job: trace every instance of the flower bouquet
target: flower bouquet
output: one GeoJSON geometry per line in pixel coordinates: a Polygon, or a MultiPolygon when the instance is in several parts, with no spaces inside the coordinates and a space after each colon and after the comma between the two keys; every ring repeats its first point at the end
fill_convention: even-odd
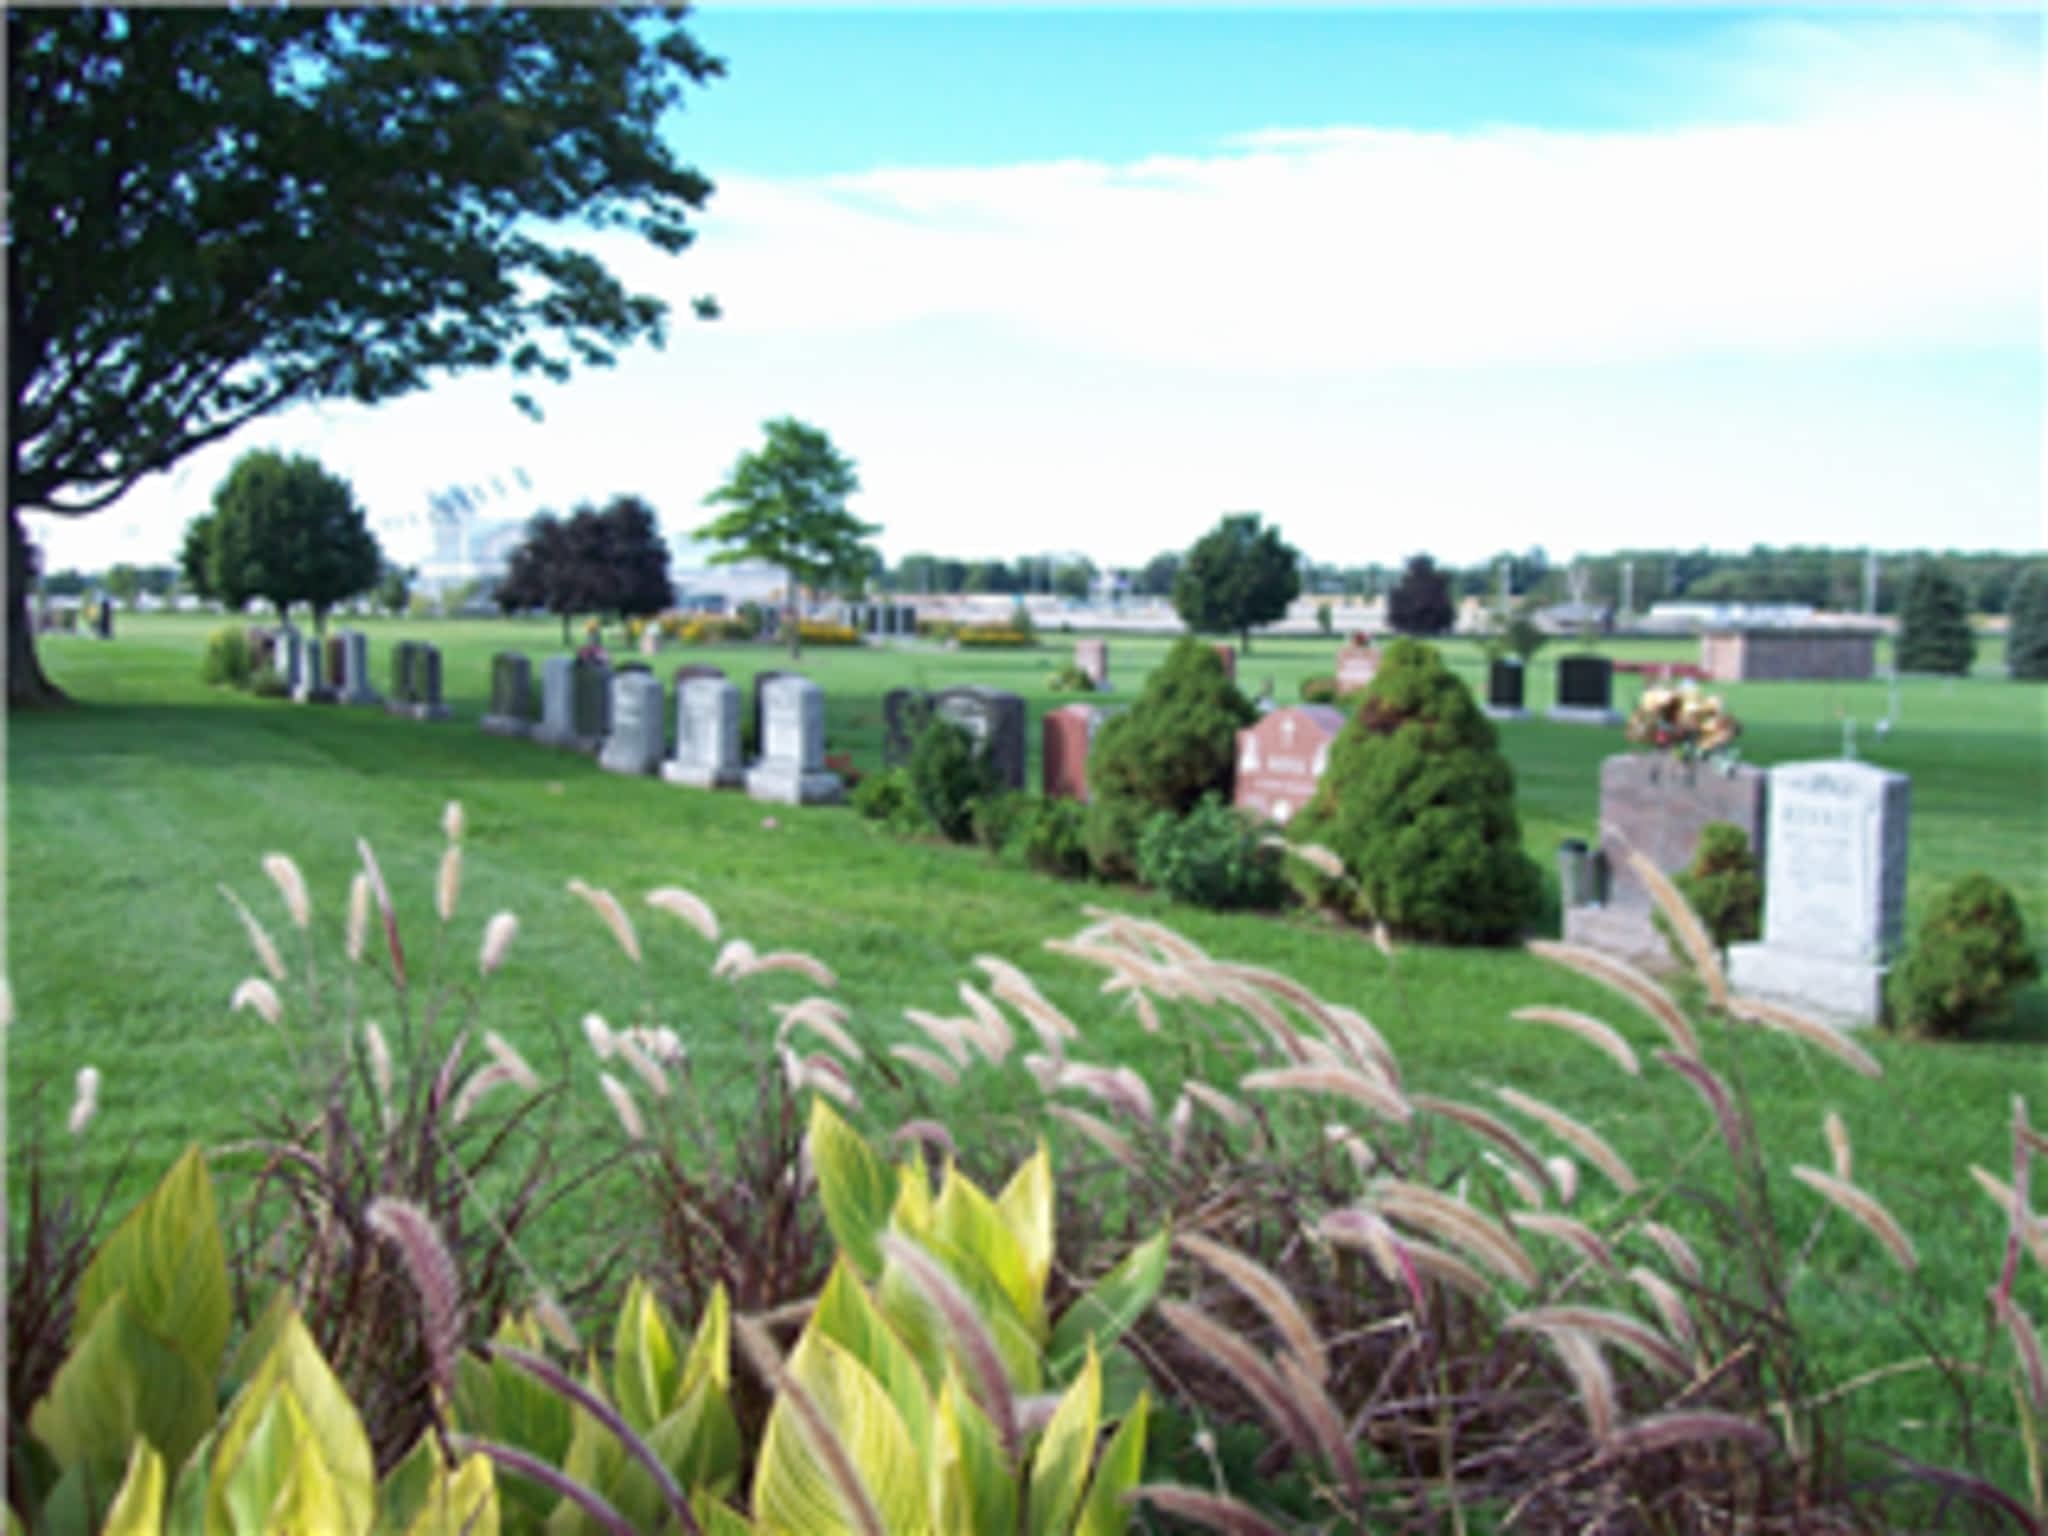
{"type": "Polygon", "coordinates": [[[1627,740],[1669,752],[1687,762],[1727,754],[1742,728],[1718,696],[1703,694],[1689,682],[1678,687],[1646,687],[1626,725],[1627,740]]]}

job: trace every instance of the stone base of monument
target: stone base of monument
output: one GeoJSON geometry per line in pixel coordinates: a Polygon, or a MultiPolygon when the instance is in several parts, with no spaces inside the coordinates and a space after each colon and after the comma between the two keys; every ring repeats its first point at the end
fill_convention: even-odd
{"type": "Polygon", "coordinates": [[[603,743],[601,738],[580,736],[571,731],[551,729],[542,724],[536,724],[529,734],[529,739],[537,744],[593,756],[601,750],[603,743]]]}
{"type": "Polygon", "coordinates": [[[608,741],[598,755],[598,766],[605,771],[628,776],[648,776],[657,771],[659,763],[651,762],[627,744],[608,741]]]}
{"type": "Polygon", "coordinates": [[[1565,908],[1563,941],[1614,956],[1648,972],[1669,972],[1680,968],[1665,937],[1656,929],[1649,910],[1632,906],[1588,905],[1565,908]]]}
{"type": "Polygon", "coordinates": [[[660,766],[660,776],[665,782],[701,789],[719,789],[740,787],[744,776],[736,769],[724,769],[715,765],[686,762],[669,759],[660,766]]]}
{"type": "Polygon", "coordinates": [[[823,771],[804,772],[796,768],[779,764],[760,764],[748,770],[743,778],[747,796],[756,800],[795,805],[840,804],[844,797],[844,786],[839,774],[823,771]]]}
{"type": "Polygon", "coordinates": [[[421,703],[392,702],[386,701],[386,711],[416,721],[435,722],[445,721],[451,718],[451,713],[445,705],[421,703]]]}
{"type": "Polygon", "coordinates": [[[344,693],[338,696],[336,702],[346,706],[361,707],[374,707],[383,704],[383,698],[373,691],[365,690],[359,693],[344,693]]]}
{"type": "Polygon", "coordinates": [[[337,696],[333,690],[319,686],[309,687],[302,684],[293,690],[291,697],[295,703],[304,704],[310,703],[329,704],[337,703],[337,696]]]}
{"type": "Polygon", "coordinates": [[[1610,708],[1557,705],[1547,710],[1547,717],[1553,721],[1601,726],[1620,726],[1623,722],[1623,716],[1610,708]]]}
{"type": "Polygon", "coordinates": [[[1782,1004],[1847,1028],[1879,1023],[1883,1013],[1885,966],[1837,957],[1811,955],[1762,942],[1731,945],[1728,955],[1728,979],[1733,992],[1782,1004]]]}
{"type": "Polygon", "coordinates": [[[535,733],[535,721],[521,716],[486,714],[479,722],[482,730],[495,735],[518,738],[525,738],[535,733]]]}
{"type": "Polygon", "coordinates": [[[1526,708],[1485,705],[1481,710],[1488,718],[1496,720],[1521,720],[1529,717],[1529,712],[1526,708]]]}

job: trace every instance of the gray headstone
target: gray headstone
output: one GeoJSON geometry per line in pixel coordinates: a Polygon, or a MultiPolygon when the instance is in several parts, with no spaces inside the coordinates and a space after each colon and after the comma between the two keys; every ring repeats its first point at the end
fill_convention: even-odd
{"type": "Polygon", "coordinates": [[[677,739],[675,756],[661,766],[662,777],[668,781],[700,788],[728,787],[741,783],[741,700],[738,686],[721,678],[692,678],[683,680],[677,690],[677,739]]]}
{"type": "Polygon", "coordinates": [[[883,698],[883,712],[885,729],[884,760],[887,767],[901,766],[909,761],[917,737],[929,715],[929,699],[921,690],[899,687],[888,691],[883,698]]]}
{"type": "Polygon", "coordinates": [[[1729,978],[1737,991],[1780,1001],[1843,1023],[1874,1023],[1882,1013],[1884,975],[1903,935],[1911,779],[1866,763],[1834,760],[1780,765],[1770,770],[1766,842],[1764,937],[1760,943],[1732,946],[1729,978]]]}
{"type": "Polygon", "coordinates": [[[302,637],[296,629],[288,625],[275,632],[273,655],[276,673],[294,693],[300,684],[303,652],[304,648],[302,637]]]}
{"type": "Polygon", "coordinates": [[[1023,699],[1014,693],[979,687],[942,689],[931,696],[930,703],[934,713],[963,727],[989,755],[1000,783],[1009,790],[1023,790],[1026,753],[1026,711],[1023,699]]]}
{"type": "Polygon", "coordinates": [[[482,729],[494,734],[521,737],[531,734],[534,726],[534,703],[530,659],[521,653],[499,652],[493,658],[490,708],[480,721],[482,729]]]}
{"type": "Polygon", "coordinates": [[[532,739],[551,746],[570,747],[576,745],[575,718],[575,702],[576,660],[567,656],[549,656],[542,662],[541,719],[531,732],[532,739]]]}
{"type": "Polygon", "coordinates": [[[340,702],[350,705],[371,705],[379,701],[370,679],[367,636],[361,631],[350,630],[342,633],[342,668],[336,680],[340,702]]]}
{"type": "Polygon", "coordinates": [[[1109,683],[1109,643],[1103,639],[1081,639],[1075,643],[1075,665],[1089,679],[1091,686],[1098,691],[1105,690],[1109,683]]]}
{"type": "Polygon", "coordinates": [[[761,758],[745,775],[745,788],[751,798],[790,804],[835,803],[842,798],[843,786],[839,776],[824,769],[824,694],[815,683],[800,677],[777,677],[761,690],[763,717],[761,758]]]}
{"type": "Polygon", "coordinates": [[[640,775],[656,773],[664,756],[666,744],[662,683],[651,672],[637,669],[621,671],[610,679],[610,730],[598,760],[601,767],[616,773],[640,775]]]}
{"type": "Polygon", "coordinates": [[[444,719],[448,713],[443,698],[442,657],[438,646],[422,643],[415,652],[415,716],[421,719],[444,719]]]}
{"type": "Polygon", "coordinates": [[[608,664],[594,660],[577,660],[572,668],[572,724],[577,750],[596,752],[610,732],[611,684],[612,671],[608,664]]]}
{"type": "Polygon", "coordinates": [[[323,648],[316,644],[304,646],[300,661],[297,685],[293,688],[292,697],[297,702],[330,702],[333,696],[323,683],[323,648]]]}

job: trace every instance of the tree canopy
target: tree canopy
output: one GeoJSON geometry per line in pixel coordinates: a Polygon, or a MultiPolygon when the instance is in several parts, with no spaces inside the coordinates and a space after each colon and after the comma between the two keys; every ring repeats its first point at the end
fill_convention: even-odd
{"type": "Polygon", "coordinates": [[[685,87],[723,72],[681,26],[682,8],[244,7],[208,9],[8,9],[8,455],[10,574],[10,702],[46,693],[25,618],[26,510],[85,514],[248,421],[297,401],[340,397],[371,404],[419,389],[440,374],[497,367],[557,381],[635,341],[664,339],[666,305],[623,286],[577,230],[630,233],[671,254],[685,249],[711,183],[680,161],[659,128],[685,87]]]}
{"type": "Polygon", "coordinates": [[[2009,675],[2016,680],[2048,680],[2048,566],[2037,564],[2028,568],[2014,585],[2007,642],[2007,660],[2009,675]]]}
{"type": "Polygon", "coordinates": [[[1962,585],[1940,562],[1922,561],[1910,577],[1903,600],[1895,652],[1896,664],[1900,671],[1958,675],[1967,674],[1974,658],[1975,639],[1969,623],[1967,601],[1962,585]]]}
{"type": "Polygon", "coordinates": [[[1417,555],[1411,559],[1389,595],[1387,605],[1388,621],[1392,628],[1403,635],[1422,636],[1444,634],[1452,628],[1455,616],[1449,585],[1444,574],[1428,555],[1417,555]]]}
{"type": "Polygon", "coordinates": [[[1173,579],[1173,605],[1187,627],[1198,632],[1237,632],[1244,652],[1250,653],[1250,627],[1279,620],[1300,591],[1299,554],[1274,528],[1261,528],[1258,513],[1228,514],[1189,550],[1173,579]]]}
{"type": "Polygon", "coordinates": [[[706,496],[706,504],[726,509],[693,534],[726,546],[710,556],[712,563],[758,561],[780,567],[788,573],[789,635],[792,656],[801,653],[796,588],[859,582],[872,569],[874,550],[864,541],[879,529],[848,512],[845,501],[860,489],[855,464],[838,451],[825,432],[789,416],[765,423],[765,445],[741,455],[726,482],[706,496]]]}
{"type": "Polygon", "coordinates": [[[617,496],[601,510],[581,506],[565,521],[548,512],[533,518],[524,541],[511,554],[507,574],[493,594],[501,610],[543,609],[561,618],[565,644],[569,638],[568,620],[578,612],[607,616],[649,615],[661,611],[672,599],[668,550],[652,508],[638,496],[617,496]]]}
{"type": "Polygon", "coordinates": [[[282,616],[294,604],[307,603],[319,628],[330,608],[375,586],[383,566],[382,553],[348,482],[308,458],[259,449],[239,457],[215,493],[212,510],[189,526],[182,559],[196,589],[237,609],[253,597],[270,601],[282,616]]]}

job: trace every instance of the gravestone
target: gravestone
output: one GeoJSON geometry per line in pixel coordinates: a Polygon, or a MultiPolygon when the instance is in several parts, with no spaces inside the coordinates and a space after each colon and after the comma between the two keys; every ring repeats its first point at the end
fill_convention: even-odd
{"type": "Polygon", "coordinates": [[[664,780],[699,788],[720,788],[738,785],[742,781],[740,693],[737,686],[721,677],[680,677],[677,688],[677,742],[674,756],[660,766],[664,780]]]}
{"type": "Polygon", "coordinates": [[[1549,712],[1549,718],[1560,721],[1601,725],[1619,725],[1622,717],[1612,709],[1613,665],[1611,658],[1597,655],[1581,654],[1561,657],[1558,662],[1556,702],[1549,712]]]}
{"type": "Polygon", "coordinates": [[[386,711],[417,720],[435,721],[448,719],[449,713],[442,700],[442,667],[439,649],[427,643],[407,641],[394,646],[392,695],[386,700],[386,711]]]}
{"type": "Polygon", "coordinates": [[[940,690],[930,696],[930,707],[936,715],[960,725],[989,756],[999,783],[1008,790],[1023,790],[1027,747],[1025,702],[1019,695],[1001,690],[969,686],[940,690]]]}
{"type": "Polygon", "coordinates": [[[769,683],[779,679],[796,677],[800,674],[781,670],[767,669],[756,673],[752,681],[752,741],[755,753],[759,755],[764,750],[765,738],[764,690],[769,683]]]}
{"type": "Polygon", "coordinates": [[[572,748],[587,754],[596,753],[610,732],[611,687],[612,670],[607,663],[591,659],[577,659],[572,669],[572,748]]]}
{"type": "Polygon", "coordinates": [[[534,704],[530,660],[524,654],[501,651],[493,657],[490,705],[480,722],[482,729],[496,735],[522,737],[532,734],[534,727],[534,704]]]}
{"type": "Polygon", "coordinates": [[[1525,697],[1526,667],[1519,658],[1496,658],[1489,662],[1487,682],[1487,700],[1483,711],[1494,719],[1518,719],[1526,717],[1525,697]]]}
{"type": "Polygon", "coordinates": [[[1109,655],[1107,641],[1102,639],[1083,639],[1077,641],[1075,647],[1075,665],[1089,680],[1094,691],[1106,691],[1109,686],[1109,655]]]}
{"type": "Polygon", "coordinates": [[[1236,679],[1237,665],[1237,653],[1235,647],[1227,643],[1217,643],[1212,647],[1222,662],[1226,678],[1234,683],[1236,679]]]}
{"type": "Polygon", "coordinates": [[[1248,729],[1237,732],[1234,804],[1284,824],[1309,801],[1327,764],[1330,744],[1346,722],[1345,712],[1329,706],[1305,705],[1273,710],[1248,729]]]}
{"type": "Polygon", "coordinates": [[[813,681],[796,676],[777,676],[762,689],[763,723],[762,756],[743,776],[747,794],[753,799],[788,804],[833,804],[844,798],[841,777],[824,768],[824,694],[813,681]]]}
{"type": "Polygon", "coordinates": [[[295,692],[299,685],[302,667],[303,638],[295,628],[285,625],[275,632],[272,656],[276,673],[291,691],[295,692]]]}
{"type": "Polygon", "coordinates": [[[415,700],[415,658],[419,643],[411,641],[400,641],[392,647],[391,686],[386,698],[386,708],[390,713],[407,714],[415,700]]]}
{"type": "Polygon", "coordinates": [[[607,771],[631,775],[649,775],[659,770],[665,754],[664,690],[659,679],[645,669],[623,669],[610,679],[610,729],[599,757],[599,766],[607,771]]]}
{"type": "Polygon", "coordinates": [[[244,631],[245,643],[248,650],[252,676],[265,671],[274,673],[278,670],[276,657],[277,647],[277,635],[275,630],[262,626],[247,626],[244,631]]]}
{"type": "Polygon", "coordinates": [[[726,675],[722,668],[714,665],[699,663],[689,663],[678,667],[672,677],[673,686],[679,692],[686,682],[700,679],[716,681],[725,680],[726,675]]]}
{"type": "Polygon", "coordinates": [[[1766,846],[1766,774],[1753,766],[1684,761],[1660,752],[1634,752],[1611,756],[1601,763],[1596,901],[1564,907],[1565,940],[1624,958],[1646,970],[1668,970],[1678,965],[1668,943],[1653,923],[1654,900],[1626,858],[1628,847],[1636,848],[1666,875],[1676,875],[1690,865],[1704,827],[1716,821],[1740,827],[1760,861],[1766,846]]]}
{"type": "Polygon", "coordinates": [[[882,699],[885,729],[884,758],[885,767],[897,767],[908,763],[917,738],[929,716],[929,697],[920,690],[899,687],[888,691],[882,699]]]}
{"type": "Polygon", "coordinates": [[[542,744],[562,748],[574,748],[577,744],[575,725],[576,670],[579,664],[571,657],[558,655],[545,658],[542,666],[541,713],[539,721],[529,732],[531,739],[542,744]]]}
{"type": "Polygon", "coordinates": [[[339,700],[342,704],[359,706],[374,705],[381,702],[370,681],[368,657],[368,638],[362,631],[350,630],[341,634],[341,666],[334,680],[339,700]]]}
{"type": "Polygon", "coordinates": [[[318,644],[309,644],[304,648],[298,682],[291,694],[294,701],[302,704],[313,702],[332,703],[334,698],[334,692],[324,684],[325,647],[318,644]]]}
{"type": "Polygon", "coordinates": [[[322,677],[331,689],[338,690],[342,684],[345,668],[344,648],[341,632],[326,637],[320,648],[323,656],[322,677]]]}
{"type": "Polygon", "coordinates": [[[898,606],[899,632],[903,635],[914,638],[918,632],[918,620],[915,606],[906,604],[898,606]]]}
{"type": "Polygon", "coordinates": [[[1372,647],[1369,639],[1362,635],[1353,637],[1338,653],[1335,671],[1336,690],[1339,696],[1362,690],[1370,685],[1376,675],[1380,662],[1381,653],[1372,647]]]}
{"type": "Polygon", "coordinates": [[[1089,704],[1071,704],[1048,711],[1042,718],[1042,792],[1045,798],[1088,799],[1087,764],[1095,735],[1106,715],[1102,709],[1089,704]]]}
{"type": "Polygon", "coordinates": [[[1905,900],[1911,780],[1867,763],[1835,760],[1777,765],[1769,771],[1769,811],[1765,855],[1765,905],[1762,941],[1730,946],[1729,977],[1735,991],[1790,1005],[1844,1025],[1870,1024],[1881,1018],[1885,974],[1901,943],[1905,900]]]}

